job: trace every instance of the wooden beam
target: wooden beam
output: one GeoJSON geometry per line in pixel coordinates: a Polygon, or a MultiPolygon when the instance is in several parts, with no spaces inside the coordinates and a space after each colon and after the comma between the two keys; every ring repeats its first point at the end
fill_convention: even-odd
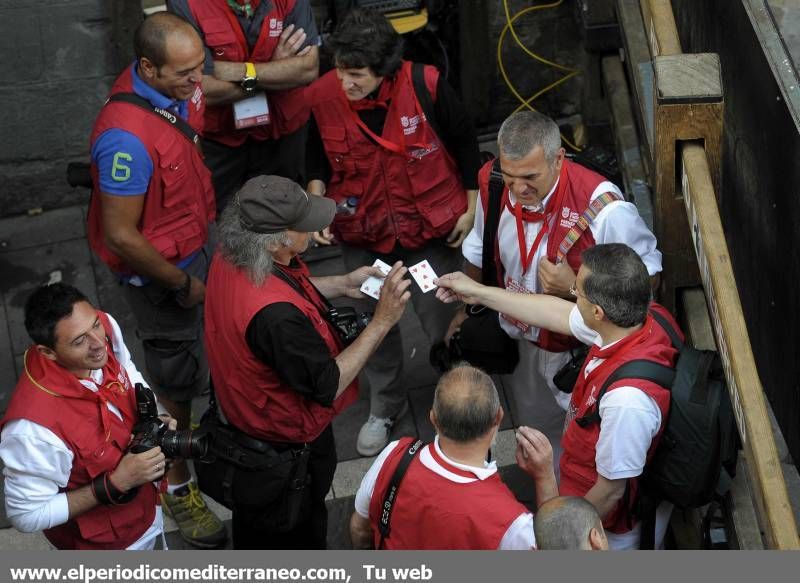
{"type": "Polygon", "coordinates": [[[679,159],[676,149],[677,142],[695,140],[702,141],[709,155],[714,187],[718,192],[723,113],[722,82],[718,55],[708,54],[661,56],[654,58],[655,84],[655,136],[653,202],[655,231],[663,257],[663,269],[660,292],[660,301],[671,310],[675,308],[678,290],[701,284],[677,179],[677,166],[679,159]]]}
{"type": "Polygon", "coordinates": [[[617,0],[616,12],[624,48],[623,58],[630,82],[630,90],[633,98],[635,114],[642,144],[641,148],[644,167],[647,176],[652,180],[653,168],[654,129],[653,110],[653,71],[651,57],[641,13],[640,0],[617,0]]]}
{"type": "Polygon", "coordinates": [[[640,0],[642,14],[652,57],[678,55],[682,53],[680,41],[670,0],[640,0]]]}
{"type": "Polygon", "coordinates": [[[642,157],[639,136],[632,104],[629,95],[628,85],[620,58],[616,55],[607,55],[602,57],[601,63],[603,83],[611,112],[611,117],[617,155],[623,178],[626,197],[636,205],[639,214],[651,230],[653,229],[653,214],[652,197],[642,157]]]}
{"type": "Polygon", "coordinates": [[[705,149],[697,143],[682,144],[678,152],[681,162],[681,191],[700,273],[705,290],[717,345],[722,362],[747,463],[754,498],[769,549],[800,549],[800,542],[769,420],[763,391],[754,360],[718,209],[709,161],[705,149]]]}

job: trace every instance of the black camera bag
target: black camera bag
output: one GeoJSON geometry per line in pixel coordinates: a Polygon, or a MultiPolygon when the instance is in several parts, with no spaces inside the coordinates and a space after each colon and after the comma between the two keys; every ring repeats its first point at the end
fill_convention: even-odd
{"type": "MultiPolygon", "coordinates": [[[[497,311],[481,306],[469,306],[467,310],[467,319],[462,323],[459,331],[451,340],[451,361],[464,360],[490,374],[509,374],[513,372],[519,361],[518,343],[501,328],[497,311]]],[[[482,281],[485,285],[499,287],[496,271],[495,244],[501,208],[501,201],[504,184],[500,173],[499,160],[493,162],[489,183],[489,196],[483,234],[482,281]]]]}
{"type": "Polygon", "coordinates": [[[195,460],[195,469],[200,490],[219,503],[231,509],[235,506],[247,508],[262,515],[261,522],[278,531],[288,531],[294,528],[309,508],[308,499],[310,495],[308,468],[310,449],[308,445],[279,451],[271,444],[253,438],[219,420],[214,401],[203,417],[198,431],[209,435],[209,454],[202,460],[195,460]]]}
{"type": "Polygon", "coordinates": [[[587,357],[590,347],[587,345],[581,344],[581,345],[571,349],[570,352],[571,357],[569,361],[562,366],[553,378],[554,385],[561,391],[568,394],[572,393],[580,372],[587,357]]]}

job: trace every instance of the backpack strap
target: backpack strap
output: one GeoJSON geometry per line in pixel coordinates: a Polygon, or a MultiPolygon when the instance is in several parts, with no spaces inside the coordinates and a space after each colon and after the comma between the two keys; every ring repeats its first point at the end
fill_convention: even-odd
{"type": "Polygon", "coordinates": [[[616,193],[610,192],[606,192],[594,199],[578,220],[567,233],[561,242],[557,252],[556,263],[562,263],[573,246],[600,212],[604,208],[612,202],[622,200],[616,193]]]}
{"type": "Polygon", "coordinates": [[[187,138],[195,146],[199,146],[199,136],[191,126],[178,115],[164,109],[153,106],[149,101],[134,93],[116,93],[109,98],[108,102],[122,102],[132,104],[148,111],[160,118],[172,126],[187,138]]]}
{"type": "Polygon", "coordinates": [[[495,159],[492,164],[488,187],[488,201],[483,232],[482,263],[482,284],[498,287],[495,251],[495,246],[501,210],[501,200],[504,188],[504,184],[501,172],[499,159],[495,159]]]}
{"type": "Polygon", "coordinates": [[[597,397],[597,405],[592,413],[583,416],[575,420],[578,425],[583,428],[600,421],[599,405],[609,386],[622,379],[636,379],[650,381],[670,391],[676,373],[674,368],[663,365],[647,360],[632,360],[621,365],[609,376],[602,386],[597,397]]]}
{"type": "Polygon", "coordinates": [[[677,332],[664,316],[653,310],[649,310],[649,313],[653,318],[664,330],[670,338],[673,348],[680,352],[683,348],[684,344],[679,337],[677,332]]]}
{"type": "Polygon", "coordinates": [[[412,81],[415,93],[424,113],[426,120],[438,137],[443,136],[434,115],[434,106],[431,95],[424,78],[424,64],[415,62],[411,65],[411,71],[412,81]]]}
{"type": "Polygon", "coordinates": [[[380,535],[380,540],[377,549],[381,551],[384,547],[385,539],[390,536],[390,521],[399,486],[411,462],[419,450],[421,450],[424,442],[418,439],[407,449],[396,468],[393,474],[381,506],[383,510],[378,524],[378,528],[380,535]]]}

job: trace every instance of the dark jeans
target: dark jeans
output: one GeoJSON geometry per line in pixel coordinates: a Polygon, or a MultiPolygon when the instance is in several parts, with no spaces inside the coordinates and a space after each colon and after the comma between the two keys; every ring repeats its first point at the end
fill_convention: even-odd
{"type": "Polygon", "coordinates": [[[209,139],[204,140],[203,147],[205,162],[212,173],[212,179],[216,194],[217,212],[221,213],[238,190],[248,179],[261,175],[279,175],[297,182],[304,188],[305,162],[305,150],[307,127],[305,126],[295,132],[282,137],[278,140],[270,140],[256,141],[249,138],[239,147],[230,147],[209,139]]]}
{"type": "MultiPolygon", "coordinates": [[[[291,531],[277,532],[266,526],[265,516],[274,516],[277,512],[276,505],[280,504],[280,499],[264,500],[261,506],[247,506],[234,504],[232,525],[233,535],[233,545],[235,549],[325,549],[327,545],[327,510],[325,504],[325,498],[331,486],[337,462],[336,450],[332,426],[329,425],[318,438],[310,443],[311,451],[308,466],[308,472],[311,479],[304,517],[291,531]]],[[[273,444],[276,449],[281,450],[281,444],[273,444]]],[[[237,479],[241,479],[241,474],[237,474],[237,479]]]]}

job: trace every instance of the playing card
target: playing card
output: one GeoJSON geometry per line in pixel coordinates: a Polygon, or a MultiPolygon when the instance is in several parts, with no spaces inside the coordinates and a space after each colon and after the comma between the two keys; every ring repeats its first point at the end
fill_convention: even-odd
{"type": "MultiPolygon", "coordinates": [[[[383,278],[379,278],[371,275],[362,285],[360,288],[361,292],[375,299],[379,299],[381,289],[384,282],[383,278]]],[[[388,274],[392,267],[379,259],[377,259],[373,264],[374,267],[378,267],[383,274],[384,278],[388,274]]]]}
{"type": "Polygon", "coordinates": [[[437,276],[426,259],[408,268],[409,271],[417,284],[418,284],[423,293],[426,293],[436,288],[433,282],[437,277],[437,276]]]}

